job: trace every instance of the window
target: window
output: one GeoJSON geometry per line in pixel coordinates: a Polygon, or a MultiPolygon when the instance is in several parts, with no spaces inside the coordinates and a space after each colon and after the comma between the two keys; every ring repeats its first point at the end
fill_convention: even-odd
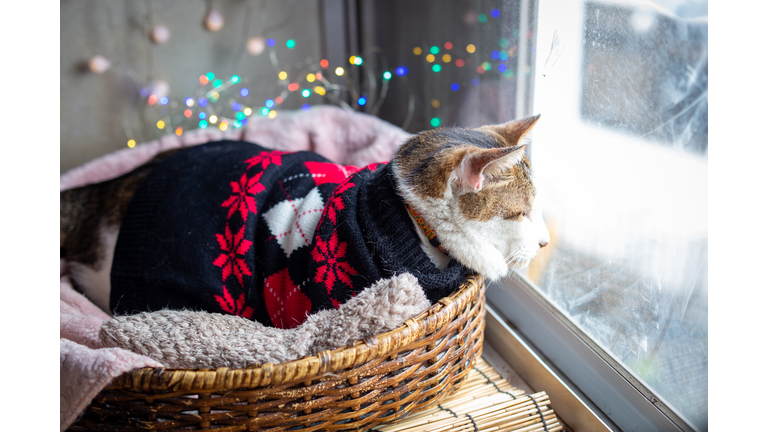
{"type": "Polygon", "coordinates": [[[680,428],[707,430],[708,411],[707,242],[707,75],[707,0],[668,0],[655,2],[539,0],[533,112],[542,114],[534,135],[531,158],[545,204],[545,217],[553,239],[522,277],[489,288],[489,300],[622,429],[631,430],[646,420],[648,427],[661,427],[638,405],[635,411],[617,406],[611,392],[576,377],[576,363],[594,361],[566,356],[563,346],[542,339],[550,336],[525,323],[519,306],[512,305],[524,291],[548,306],[553,320],[558,320],[633,387],[665,419],[680,428]]]}

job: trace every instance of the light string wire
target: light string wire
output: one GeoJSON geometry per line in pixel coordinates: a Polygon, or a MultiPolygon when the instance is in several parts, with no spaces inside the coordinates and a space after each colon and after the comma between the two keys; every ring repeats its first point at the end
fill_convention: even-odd
{"type": "MultiPolygon", "coordinates": [[[[269,108],[270,115],[282,103],[298,90],[297,85],[309,84],[310,88],[314,86],[317,94],[325,101],[353,111],[365,111],[377,116],[388,95],[391,75],[383,80],[378,76],[373,58],[377,57],[383,71],[388,69],[386,57],[378,46],[369,46],[358,57],[364,61],[352,65],[362,67],[363,78],[358,86],[353,80],[352,68],[343,66],[344,73],[337,80],[332,77],[334,67],[329,65],[323,68],[316,62],[308,62],[303,66],[290,66],[286,69],[294,79],[279,80],[273,87],[279,95],[280,101],[269,108]],[[318,76],[316,84],[302,76],[311,71],[318,76]],[[342,97],[345,91],[353,98],[348,102],[342,97]],[[316,91],[320,85],[325,91],[316,91]]],[[[153,80],[156,76],[155,54],[149,39],[155,23],[151,0],[144,0],[143,31],[143,45],[146,61],[143,85],[127,63],[127,49],[123,47],[124,62],[119,59],[115,32],[111,32],[109,39],[117,71],[132,81],[137,89],[156,84],[153,80]]],[[[192,116],[184,115],[185,107],[179,99],[163,99],[163,106],[150,107],[154,103],[140,107],[140,125],[146,138],[157,134],[158,128],[166,133],[173,133],[175,128],[187,124],[182,131],[188,127],[192,116]],[[150,125],[154,120],[157,129],[150,125]]],[[[201,81],[202,87],[194,92],[195,98],[206,97],[211,103],[195,108],[199,115],[205,113],[200,119],[209,119],[211,114],[233,123],[232,119],[223,115],[227,108],[221,105],[235,106],[246,103],[228,90],[233,84],[226,80],[214,88],[207,88],[201,81]]],[[[230,63],[234,71],[242,62],[248,36],[253,25],[254,4],[246,0],[243,23],[239,44],[230,63]]],[[[408,129],[413,121],[416,105],[415,94],[407,72],[396,74],[401,78],[408,96],[406,115],[401,128],[408,129]]],[[[258,32],[263,37],[288,25],[294,17],[296,1],[288,1],[288,11],[280,21],[258,32]]],[[[274,40],[270,38],[269,58],[276,73],[281,71],[274,40]]],[[[135,136],[127,117],[122,115],[123,128],[127,137],[133,141],[135,136]]],[[[267,1],[261,0],[258,5],[258,20],[260,28],[267,1]]],[[[214,0],[205,0],[207,14],[214,8],[214,0]]],[[[305,87],[299,94],[306,98],[313,93],[305,87]]],[[[113,28],[112,7],[110,3],[108,17],[113,28]]],[[[251,82],[247,77],[239,80],[236,84],[245,84],[251,82]]],[[[491,68],[487,61],[482,64],[486,71],[491,68]]],[[[256,108],[251,111],[264,113],[263,109],[256,108]]],[[[140,104],[147,101],[139,99],[140,104]]]]}

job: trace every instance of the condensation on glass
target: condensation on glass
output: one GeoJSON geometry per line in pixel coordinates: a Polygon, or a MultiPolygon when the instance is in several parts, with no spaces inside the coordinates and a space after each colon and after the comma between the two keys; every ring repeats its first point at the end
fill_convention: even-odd
{"type": "Polygon", "coordinates": [[[707,271],[708,28],[706,0],[622,1],[571,1],[539,0],[538,49],[534,110],[543,114],[534,136],[532,160],[553,240],[527,272],[540,291],[613,356],[620,361],[692,425],[705,431],[707,423],[708,380],[707,271]]]}

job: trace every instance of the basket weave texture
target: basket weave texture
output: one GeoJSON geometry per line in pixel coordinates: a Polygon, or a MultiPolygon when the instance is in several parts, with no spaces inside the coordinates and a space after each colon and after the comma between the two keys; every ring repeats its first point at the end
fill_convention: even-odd
{"type": "Polygon", "coordinates": [[[470,276],[460,289],[394,330],[357,342],[350,346],[289,362],[238,369],[219,368],[215,370],[148,368],[139,369],[116,378],[93,401],[71,431],[95,430],[102,431],[145,430],[183,431],[192,430],[215,430],[219,432],[250,431],[274,432],[291,430],[314,431],[360,431],[381,423],[397,421],[409,413],[435,406],[460,386],[482,352],[485,310],[485,287],[481,276],[470,276]]]}

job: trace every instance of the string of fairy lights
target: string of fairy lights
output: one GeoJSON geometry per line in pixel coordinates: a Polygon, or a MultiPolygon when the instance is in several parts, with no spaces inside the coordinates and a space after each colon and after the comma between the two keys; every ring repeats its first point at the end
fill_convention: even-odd
{"type": "MultiPolygon", "coordinates": [[[[171,98],[169,84],[161,80],[153,80],[148,76],[145,85],[138,86],[144,113],[155,133],[181,135],[185,132],[196,129],[217,128],[223,131],[245,127],[254,117],[276,118],[288,100],[297,99],[303,110],[310,110],[312,103],[333,104],[352,110],[364,110],[373,115],[377,114],[385,99],[393,78],[406,86],[408,97],[406,118],[402,127],[406,130],[414,116],[415,98],[408,79],[409,69],[405,64],[388,70],[386,58],[378,47],[371,47],[359,55],[351,55],[347,65],[331,65],[327,59],[306,62],[302,67],[295,70],[283,66],[278,57],[283,49],[294,50],[298,42],[291,38],[279,41],[271,37],[267,38],[264,30],[261,35],[243,40],[244,49],[236,55],[248,54],[260,57],[266,50],[278,81],[267,86],[272,94],[264,98],[264,81],[252,82],[250,78],[238,75],[218,76],[211,71],[197,77],[200,87],[192,94],[171,98]],[[379,70],[372,70],[371,64],[379,65],[379,70]],[[254,85],[261,85],[260,91],[255,91],[254,85]]],[[[482,50],[473,43],[458,47],[450,41],[425,47],[414,46],[411,53],[424,62],[411,67],[426,67],[427,72],[445,75],[450,68],[463,71],[449,76],[463,77],[455,80],[440,80],[448,83],[445,92],[457,92],[467,86],[477,87],[483,75],[496,73],[509,80],[514,79],[517,73],[530,73],[530,67],[526,65],[522,70],[513,70],[506,64],[518,55],[518,46],[514,41],[520,37],[519,30],[513,30],[510,38],[502,37],[488,50],[482,50]]],[[[146,22],[151,40],[156,44],[168,42],[170,30],[153,22],[149,0],[146,0],[147,10],[146,22]]],[[[209,32],[219,31],[224,25],[223,16],[209,4],[204,23],[209,32]]],[[[103,73],[111,67],[110,61],[102,56],[93,56],[89,62],[89,68],[95,73],[103,73]]],[[[473,18],[481,25],[501,16],[499,9],[492,9],[488,15],[482,13],[473,18]]],[[[127,146],[132,147],[137,145],[130,127],[126,126],[127,146]]],[[[434,115],[429,122],[432,127],[439,127],[442,122],[439,115],[434,115]]],[[[429,102],[435,111],[442,105],[436,97],[429,102]]],[[[291,3],[291,11],[279,25],[284,26],[289,22],[293,7],[291,3]]],[[[248,16],[243,32],[244,39],[248,34],[250,20],[248,16]]],[[[522,35],[532,39],[532,32],[522,35]]],[[[253,12],[248,5],[247,14],[253,12]]],[[[237,57],[234,64],[240,63],[237,57]]]]}
{"type": "MultiPolygon", "coordinates": [[[[386,95],[389,81],[395,76],[404,76],[407,70],[402,67],[396,69],[394,74],[388,70],[380,74],[381,86],[373,79],[374,84],[362,90],[350,83],[348,69],[363,66],[365,60],[360,56],[350,56],[348,67],[338,66],[332,67],[326,58],[291,75],[283,69],[277,73],[279,90],[274,97],[261,101],[256,101],[248,84],[249,80],[236,75],[217,77],[212,71],[198,77],[201,86],[193,95],[175,99],[155,94],[148,88],[142,88],[141,93],[148,108],[155,110],[159,118],[155,124],[158,129],[179,135],[190,129],[216,127],[223,131],[232,128],[240,128],[246,125],[252,116],[260,116],[275,119],[281,107],[291,96],[304,101],[314,95],[324,97],[327,101],[357,110],[367,105],[380,106],[386,95]],[[343,91],[349,91],[352,96],[352,105],[340,98],[343,91]]],[[[285,42],[286,48],[293,49],[297,43],[290,39],[285,42]]],[[[266,39],[266,45],[272,49],[275,45],[275,39],[266,39]]],[[[308,102],[304,102],[301,109],[309,110],[311,106],[308,102]]],[[[273,49],[270,54],[277,65],[276,54],[273,49]]],[[[135,146],[135,141],[128,143],[129,147],[135,146]]]]}

